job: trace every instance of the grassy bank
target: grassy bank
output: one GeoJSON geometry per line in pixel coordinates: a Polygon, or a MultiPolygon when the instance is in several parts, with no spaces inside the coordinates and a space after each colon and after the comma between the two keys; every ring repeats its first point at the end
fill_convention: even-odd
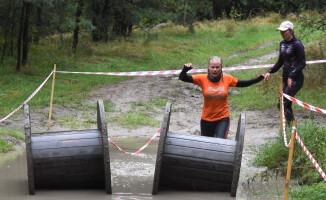
{"type": "MultiPolygon", "coordinates": [[[[292,162],[291,180],[296,180],[301,187],[291,187],[291,196],[295,198],[317,200],[326,198],[326,185],[322,177],[311,162],[309,158],[303,150],[299,143],[295,140],[294,150],[292,162]]],[[[318,125],[312,120],[306,120],[303,125],[297,125],[297,132],[307,148],[319,164],[322,169],[326,169],[326,145],[325,141],[326,135],[326,125],[318,125]]],[[[267,166],[269,170],[275,170],[280,172],[285,176],[288,162],[288,155],[289,149],[284,146],[283,134],[280,134],[280,137],[275,141],[269,142],[264,146],[259,151],[255,161],[256,165],[261,166],[267,166]]],[[[288,130],[288,138],[290,138],[290,134],[288,130]]]]}
{"type": "Polygon", "coordinates": [[[3,153],[5,153],[9,151],[14,150],[14,146],[19,143],[24,139],[24,137],[22,133],[18,131],[10,130],[12,129],[2,128],[0,126],[0,154],[3,153]]]}

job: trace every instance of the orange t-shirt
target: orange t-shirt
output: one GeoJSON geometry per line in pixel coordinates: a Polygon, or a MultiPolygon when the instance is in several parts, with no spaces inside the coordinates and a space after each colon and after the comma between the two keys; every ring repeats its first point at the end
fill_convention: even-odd
{"type": "Polygon", "coordinates": [[[201,87],[204,99],[204,103],[201,118],[206,121],[215,121],[219,120],[223,118],[229,117],[229,111],[227,103],[228,89],[230,87],[236,87],[238,80],[232,76],[227,74],[223,74],[219,82],[215,83],[210,81],[207,74],[198,74],[192,76],[194,84],[201,87]]]}

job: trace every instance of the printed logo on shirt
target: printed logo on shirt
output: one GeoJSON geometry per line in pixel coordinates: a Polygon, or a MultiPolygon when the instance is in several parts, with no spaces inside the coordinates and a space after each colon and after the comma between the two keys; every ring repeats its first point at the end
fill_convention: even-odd
{"type": "Polygon", "coordinates": [[[224,86],[220,87],[216,87],[216,88],[210,86],[208,89],[208,91],[206,93],[206,97],[209,99],[222,99],[224,98],[226,94],[225,95],[225,90],[224,86]]]}

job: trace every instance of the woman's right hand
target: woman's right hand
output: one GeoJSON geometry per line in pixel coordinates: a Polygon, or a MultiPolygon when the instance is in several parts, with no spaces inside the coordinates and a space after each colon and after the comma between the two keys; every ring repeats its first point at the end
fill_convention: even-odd
{"type": "Polygon", "coordinates": [[[269,72],[267,73],[266,73],[264,78],[264,82],[268,81],[269,78],[271,74],[269,72]]]}
{"type": "Polygon", "coordinates": [[[192,68],[192,63],[187,63],[183,65],[185,66],[183,67],[189,68],[187,69],[192,69],[193,67],[192,68]]]}

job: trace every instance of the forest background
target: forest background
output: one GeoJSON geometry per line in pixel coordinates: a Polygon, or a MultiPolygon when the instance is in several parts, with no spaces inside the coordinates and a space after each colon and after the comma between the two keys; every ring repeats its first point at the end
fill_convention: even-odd
{"type": "MultiPolygon", "coordinates": [[[[287,20],[294,22],[297,35],[306,45],[307,60],[326,59],[326,0],[305,1],[301,0],[280,1],[276,0],[201,0],[72,0],[0,0],[0,117],[6,116],[26,99],[53,69],[53,65],[57,64],[58,70],[108,72],[180,69],[183,63],[193,60],[204,67],[208,57],[214,55],[226,58],[238,53],[242,55],[224,61],[226,66],[231,66],[251,57],[259,56],[278,49],[280,35],[273,32],[280,22],[287,20]],[[256,48],[267,43],[272,44],[258,49],[256,48]]],[[[56,104],[73,103],[80,105],[80,100],[88,96],[91,89],[105,84],[119,82],[127,77],[101,77],[94,79],[83,76],[60,75],[61,83],[56,84],[56,104]]],[[[305,87],[299,95],[300,99],[309,99],[309,103],[318,107],[325,108],[326,100],[325,64],[311,65],[305,73],[306,77],[305,87]]],[[[260,95],[262,99],[261,103],[235,97],[229,102],[239,109],[265,109],[274,106],[278,88],[271,84],[268,88],[257,87],[249,96],[260,95]]],[[[325,130],[323,124],[311,128],[320,134],[313,145],[319,147],[317,160],[326,169],[325,130]]],[[[3,139],[2,135],[12,135],[18,138],[24,138],[16,131],[0,127],[0,153],[12,149],[14,144],[3,139]]],[[[325,184],[317,173],[300,182],[314,188],[306,191],[321,190],[321,194],[325,195],[325,184]]],[[[257,159],[269,161],[265,165],[275,168],[286,165],[286,152],[282,151],[283,160],[274,157],[280,155],[278,147],[276,153],[270,157],[257,159]]],[[[49,93],[41,91],[30,104],[36,108],[49,106],[49,93]]],[[[257,70],[243,73],[238,78],[248,78],[257,73],[263,73],[267,70],[257,70]]],[[[44,88],[51,87],[49,82],[44,88]]],[[[310,123],[303,129],[309,129],[310,123]]],[[[267,146],[269,150],[275,147],[267,146]]],[[[307,156],[303,155],[299,161],[307,156]]],[[[295,172],[299,177],[300,172],[295,172]]]]}

